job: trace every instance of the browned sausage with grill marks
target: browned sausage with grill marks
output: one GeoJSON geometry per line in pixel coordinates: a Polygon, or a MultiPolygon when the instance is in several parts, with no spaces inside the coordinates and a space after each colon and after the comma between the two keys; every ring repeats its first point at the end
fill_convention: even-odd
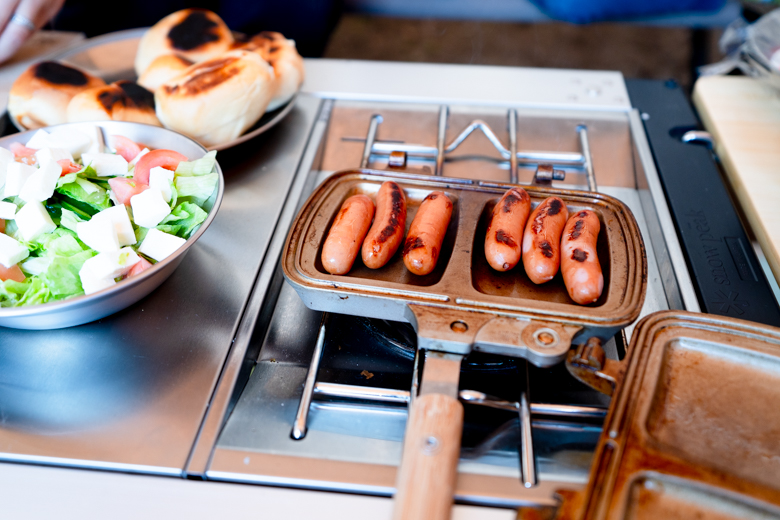
{"type": "Polygon", "coordinates": [[[493,209],[492,216],[486,232],[485,243],[485,256],[490,266],[497,271],[506,271],[515,267],[521,259],[521,253],[522,237],[531,208],[530,197],[523,188],[513,187],[506,192],[493,209]]]}
{"type": "Polygon", "coordinates": [[[375,269],[382,267],[391,259],[403,241],[407,213],[405,194],[399,185],[391,181],[387,181],[382,184],[376,196],[376,212],[374,222],[366,237],[362,249],[362,258],[365,265],[370,268],[375,269]]]}
{"type": "Polygon", "coordinates": [[[405,243],[403,253],[404,263],[409,271],[417,275],[426,275],[432,272],[436,265],[444,238],[450,221],[453,209],[453,202],[442,191],[434,191],[423,200],[414,219],[411,224],[405,243]]]}
{"type": "Polygon", "coordinates": [[[374,213],[374,203],[367,195],[354,195],[344,202],[330,230],[323,246],[321,258],[323,266],[330,274],[341,275],[348,273],[352,267],[365,237],[371,224],[374,213]]]}
{"type": "Polygon", "coordinates": [[[540,284],[549,281],[557,274],[560,266],[560,244],[562,231],[568,218],[568,211],[565,204],[560,198],[550,197],[543,201],[533,212],[527,222],[523,239],[522,256],[526,273],[533,283],[540,284]]]}
{"type": "Polygon", "coordinates": [[[600,229],[600,224],[597,214],[591,210],[583,210],[574,214],[568,220],[565,227],[561,244],[561,268],[564,282],[570,297],[576,302],[583,305],[597,302],[603,290],[604,282],[603,274],[597,254],[597,240],[600,229]]]}

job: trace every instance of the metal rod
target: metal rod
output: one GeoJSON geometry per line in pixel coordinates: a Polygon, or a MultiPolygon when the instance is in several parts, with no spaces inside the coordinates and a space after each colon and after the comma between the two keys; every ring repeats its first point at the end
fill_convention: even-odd
{"type": "Polygon", "coordinates": [[[445,105],[441,105],[439,113],[438,130],[437,143],[435,176],[443,176],[443,167],[445,156],[445,149],[444,147],[446,136],[447,125],[448,121],[449,107],[445,105]]]}
{"type": "Polygon", "coordinates": [[[321,382],[317,382],[314,387],[314,394],[333,397],[339,397],[349,399],[356,399],[403,404],[408,404],[410,399],[410,392],[401,390],[368,387],[330,383],[321,382]]]}
{"type": "Polygon", "coordinates": [[[305,437],[307,430],[307,420],[316,382],[316,377],[321,359],[326,331],[326,321],[327,313],[324,313],[312,358],[305,382],[303,393],[297,412],[291,436],[296,440],[300,440],[305,437]]]}
{"type": "Polygon", "coordinates": [[[514,184],[518,184],[518,172],[517,149],[517,113],[515,109],[510,109],[508,112],[508,126],[510,146],[509,153],[510,151],[510,183],[514,184]]]}
{"type": "Polygon", "coordinates": [[[374,114],[371,118],[367,136],[363,151],[360,168],[364,168],[368,167],[371,154],[376,137],[378,126],[383,120],[382,116],[378,114],[374,114]]]}
{"type": "MultiPolygon", "coordinates": [[[[519,164],[530,165],[541,163],[547,163],[558,165],[583,167],[584,159],[582,153],[566,152],[524,151],[517,151],[516,156],[519,164]]],[[[406,152],[409,157],[436,159],[437,155],[437,148],[430,146],[382,141],[375,141],[370,154],[374,155],[387,156],[396,151],[406,152]]],[[[501,153],[504,159],[510,159],[510,152],[502,148],[507,153],[501,153]]],[[[499,160],[495,158],[484,156],[484,159],[499,160]]],[[[363,143],[364,139],[358,139],[363,143]]]]}
{"type": "MultiPolygon", "coordinates": [[[[413,376],[412,391],[410,392],[399,390],[361,386],[316,382],[314,389],[314,395],[324,397],[339,397],[347,399],[356,399],[381,402],[391,402],[401,404],[409,403],[412,393],[416,395],[418,383],[416,375],[419,366],[416,360],[413,376]]],[[[564,418],[602,419],[606,416],[607,410],[603,408],[583,406],[539,403],[530,403],[531,415],[564,418]]],[[[477,391],[469,390],[460,390],[459,395],[460,400],[467,403],[515,412],[519,409],[519,402],[504,401],[477,391]]],[[[415,360],[419,359],[419,355],[415,355],[415,360]]]]}
{"type": "Polygon", "coordinates": [[[520,396],[519,411],[521,444],[520,451],[522,480],[525,487],[528,488],[535,486],[537,482],[532,436],[531,411],[526,395],[526,391],[522,391],[520,396]]]}
{"type": "Polygon", "coordinates": [[[584,165],[586,172],[589,191],[597,192],[597,187],[588,138],[588,133],[586,125],[580,125],[576,128],[579,134],[582,154],[584,158],[584,165]]]}

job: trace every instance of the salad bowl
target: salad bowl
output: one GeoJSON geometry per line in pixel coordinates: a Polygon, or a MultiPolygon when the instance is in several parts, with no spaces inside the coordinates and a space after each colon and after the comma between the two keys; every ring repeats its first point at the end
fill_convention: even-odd
{"type": "MultiPolygon", "coordinates": [[[[21,329],[54,329],[74,326],[98,320],[128,307],[151,293],[171,275],[214,219],[222,200],[224,189],[224,179],[219,163],[214,164],[218,180],[211,195],[198,205],[207,213],[206,218],[176,251],[137,275],[126,278],[111,286],[93,293],[41,304],[16,307],[0,307],[0,326],[21,329]]],[[[151,149],[163,149],[172,150],[186,156],[190,161],[199,159],[207,153],[206,149],[194,140],[167,129],[138,123],[109,121],[90,123],[71,123],[48,127],[43,130],[73,129],[87,133],[96,127],[103,135],[104,142],[108,144],[110,135],[122,136],[137,143],[142,143],[151,149]]],[[[0,138],[0,147],[9,149],[13,143],[26,144],[37,130],[31,130],[0,138]]]]}

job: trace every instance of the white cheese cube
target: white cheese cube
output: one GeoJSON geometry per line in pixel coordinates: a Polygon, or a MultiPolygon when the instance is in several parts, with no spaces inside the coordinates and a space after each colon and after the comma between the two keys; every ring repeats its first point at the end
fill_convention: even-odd
{"type": "Polygon", "coordinates": [[[80,222],[76,224],[76,231],[79,239],[91,248],[101,253],[120,250],[120,246],[116,230],[112,221],[108,218],[98,219],[93,218],[89,221],[85,222],[80,222]]]}
{"type": "MultiPolygon", "coordinates": [[[[87,130],[87,132],[72,128],[59,128],[50,133],[46,141],[49,146],[68,150],[71,155],[75,157],[80,157],[84,152],[91,151],[93,140],[90,135],[92,132],[87,130]]],[[[94,151],[103,152],[102,147],[94,151]]],[[[102,143],[102,133],[101,135],[101,145],[102,143]]],[[[93,126],[92,128],[98,128],[93,126]]]]}
{"type": "Polygon", "coordinates": [[[28,141],[25,145],[28,148],[37,149],[41,149],[46,147],[50,145],[49,140],[49,133],[42,129],[38,129],[28,141]]]}
{"type": "Polygon", "coordinates": [[[19,193],[19,197],[27,202],[34,201],[43,202],[53,195],[56,184],[62,171],[61,167],[55,162],[43,162],[40,167],[27,180],[19,193]]]}
{"type": "Polygon", "coordinates": [[[130,200],[135,223],[139,226],[150,228],[157,226],[171,211],[169,205],[164,199],[160,191],[152,188],[145,190],[139,194],[132,196],[130,200]]]}
{"type": "Polygon", "coordinates": [[[15,204],[8,202],[0,201],[0,219],[9,220],[14,219],[17,208],[15,204]]]}
{"type": "Polygon", "coordinates": [[[0,263],[8,269],[30,255],[28,249],[11,237],[0,232],[0,263]]]}
{"type": "Polygon", "coordinates": [[[161,231],[156,229],[150,229],[140,247],[138,251],[158,261],[162,261],[173,253],[183,245],[185,244],[186,240],[182,238],[161,231]]]}
{"type": "Polygon", "coordinates": [[[130,161],[130,165],[135,166],[140,159],[145,155],[149,153],[151,151],[147,148],[144,148],[137,156],[130,161]]]}
{"type": "Polygon", "coordinates": [[[84,153],[82,156],[82,161],[84,165],[91,165],[95,170],[98,176],[126,176],[128,171],[128,163],[121,155],[106,153],[84,153]]]}
{"type": "Polygon", "coordinates": [[[0,189],[4,186],[6,178],[8,165],[14,161],[14,155],[10,150],[0,147],[0,189]]]}
{"type": "Polygon", "coordinates": [[[22,237],[26,241],[31,241],[43,234],[54,231],[56,227],[42,203],[37,201],[33,201],[25,204],[15,215],[15,222],[22,237]]]}
{"type": "Polygon", "coordinates": [[[26,182],[33,174],[37,172],[37,168],[21,163],[15,161],[8,164],[7,174],[3,198],[7,198],[13,196],[18,196],[22,188],[26,182]]]}
{"type": "Polygon", "coordinates": [[[152,189],[158,189],[161,193],[165,201],[169,203],[171,201],[172,193],[172,185],[174,177],[174,172],[170,170],[160,167],[155,167],[150,170],[149,183],[149,187],[152,189]]]}
{"type": "Polygon", "coordinates": [[[107,252],[103,252],[87,260],[84,264],[80,272],[83,272],[86,268],[94,278],[101,279],[108,278],[113,279],[124,275],[141,259],[130,247],[125,247],[120,250],[107,252]]]}
{"type": "Polygon", "coordinates": [[[65,159],[69,161],[73,161],[73,157],[67,149],[61,148],[48,148],[39,149],[35,154],[38,164],[42,165],[48,162],[52,163],[56,163],[57,161],[65,159]]]}
{"type": "Polygon", "coordinates": [[[100,127],[93,125],[91,125],[87,131],[90,142],[90,146],[86,151],[90,153],[100,153],[104,152],[105,148],[103,133],[100,127]]]}
{"type": "Polygon", "coordinates": [[[42,274],[47,270],[52,263],[53,259],[49,257],[33,257],[26,261],[20,265],[21,268],[24,272],[34,276],[42,274]]]}
{"type": "Polygon", "coordinates": [[[137,242],[132,224],[125,205],[120,204],[107,209],[103,210],[92,217],[92,220],[98,220],[105,219],[111,222],[115,229],[117,235],[119,246],[133,245],[137,242]]]}
{"type": "Polygon", "coordinates": [[[86,261],[79,273],[82,287],[86,295],[94,293],[117,284],[113,278],[100,278],[91,273],[87,267],[86,261]]]}

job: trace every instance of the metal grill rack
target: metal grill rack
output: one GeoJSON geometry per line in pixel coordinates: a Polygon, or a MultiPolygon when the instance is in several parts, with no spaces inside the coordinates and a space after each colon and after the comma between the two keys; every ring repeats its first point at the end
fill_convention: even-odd
{"type": "MultiPolygon", "coordinates": [[[[328,313],[324,313],[320,326],[318,336],[291,434],[293,440],[301,440],[306,437],[309,411],[313,399],[335,398],[380,404],[412,405],[418,390],[420,351],[416,351],[410,391],[321,382],[317,382],[317,375],[322,357],[328,321],[328,313]]],[[[520,421],[520,472],[523,485],[528,488],[537,485],[534,451],[531,432],[532,424],[532,416],[563,419],[591,419],[603,420],[606,414],[605,408],[574,405],[531,403],[527,397],[527,391],[521,391],[519,402],[504,401],[475,390],[460,390],[459,395],[461,402],[516,412],[520,421]]]]}
{"type": "MultiPolygon", "coordinates": [[[[487,123],[479,119],[473,120],[450,144],[445,144],[450,109],[448,105],[441,105],[439,110],[437,140],[437,147],[421,145],[377,140],[377,131],[383,120],[381,115],[375,114],[371,117],[363,151],[360,168],[367,168],[372,155],[388,157],[388,163],[391,168],[405,168],[408,157],[435,161],[434,175],[442,176],[445,162],[458,159],[450,155],[474,132],[480,130],[502,157],[499,166],[509,169],[509,183],[518,184],[518,165],[537,166],[548,164],[558,168],[553,171],[553,178],[538,178],[542,181],[563,180],[566,169],[586,172],[589,191],[596,191],[595,177],[588,138],[588,127],[584,124],[578,125],[577,130],[579,136],[580,152],[518,151],[517,132],[518,112],[514,109],[507,110],[507,129],[510,138],[506,148],[487,123]]],[[[490,156],[469,156],[470,159],[496,160],[490,156]]]]}

